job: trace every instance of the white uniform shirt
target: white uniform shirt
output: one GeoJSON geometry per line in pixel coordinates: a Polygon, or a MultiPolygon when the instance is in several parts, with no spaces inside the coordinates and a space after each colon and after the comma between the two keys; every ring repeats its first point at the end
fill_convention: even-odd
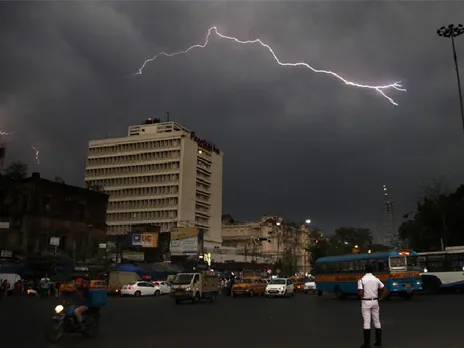
{"type": "Polygon", "coordinates": [[[378,290],[384,288],[384,284],[376,277],[372,274],[370,273],[366,273],[358,282],[358,290],[363,290],[363,298],[366,299],[377,299],[378,297],[378,290]]]}

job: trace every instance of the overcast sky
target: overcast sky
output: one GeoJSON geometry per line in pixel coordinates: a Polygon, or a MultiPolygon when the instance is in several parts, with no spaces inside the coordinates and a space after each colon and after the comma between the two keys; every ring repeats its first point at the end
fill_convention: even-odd
{"type": "MultiPolygon", "coordinates": [[[[403,213],[413,210],[422,186],[435,179],[445,179],[450,189],[462,182],[464,141],[450,41],[436,36],[437,27],[462,20],[464,3],[460,2],[263,2],[131,2],[110,3],[26,2],[0,4],[0,129],[15,133],[8,138],[8,160],[26,161],[32,171],[39,171],[46,177],[62,176],[68,183],[82,185],[88,140],[127,134],[127,127],[150,117],[163,118],[167,110],[173,119],[218,145],[224,152],[224,211],[238,220],[253,220],[267,213],[280,214],[291,220],[312,219],[315,225],[329,232],[339,226],[369,227],[379,234],[382,223],[383,183],[389,186],[396,205],[398,225],[403,213]],[[314,73],[304,68],[280,67],[267,50],[257,45],[242,45],[212,37],[207,48],[194,50],[187,55],[158,59],[146,66],[143,75],[133,76],[144,60],[164,51],[170,53],[203,43],[208,27],[217,25],[221,33],[244,40],[259,39],[272,46],[281,61],[297,62],[304,61],[318,69],[331,70],[351,81],[374,85],[386,84],[401,80],[408,92],[386,91],[400,106],[395,106],[375,91],[347,86],[332,76],[314,73]],[[36,165],[31,145],[40,149],[41,163],[36,165]]],[[[464,70],[464,40],[464,36],[456,41],[464,70]]]]}

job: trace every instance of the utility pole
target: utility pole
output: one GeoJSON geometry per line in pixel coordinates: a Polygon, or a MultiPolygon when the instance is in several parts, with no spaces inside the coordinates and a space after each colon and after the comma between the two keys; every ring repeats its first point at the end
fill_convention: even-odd
{"type": "Polygon", "coordinates": [[[462,24],[456,25],[451,24],[447,27],[443,26],[439,29],[437,31],[438,36],[447,38],[451,39],[455,69],[457,78],[458,88],[458,92],[460,104],[462,124],[464,131],[464,108],[462,94],[460,79],[459,69],[456,51],[455,44],[455,38],[463,34],[464,34],[464,27],[462,24]]]}

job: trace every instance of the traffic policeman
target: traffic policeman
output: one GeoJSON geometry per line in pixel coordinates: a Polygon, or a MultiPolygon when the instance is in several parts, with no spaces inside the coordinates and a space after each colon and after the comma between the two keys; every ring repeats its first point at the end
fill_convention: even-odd
{"type": "Polygon", "coordinates": [[[385,286],[377,277],[373,275],[374,268],[372,263],[367,263],[365,269],[366,273],[358,282],[358,295],[361,299],[361,310],[363,318],[364,340],[364,344],[360,347],[365,348],[370,348],[371,325],[371,321],[373,322],[375,330],[375,336],[376,340],[374,345],[378,347],[382,346],[382,334],[379,313],[379,300],[382,300],[386,296],[387,292],[385,286]]]}

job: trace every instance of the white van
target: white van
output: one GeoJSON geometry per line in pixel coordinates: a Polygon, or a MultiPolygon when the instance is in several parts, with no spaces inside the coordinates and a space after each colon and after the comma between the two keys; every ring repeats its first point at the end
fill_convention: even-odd
{"type": "Polygon", "coordinates": [[[5,279],[8,281],[9,285],[8,291],[10,291],[14,289],[14,285],[17,281],[21,280],[21,278],[18,274],[4,273],[0,273],[0,285],[5,279]]]}

